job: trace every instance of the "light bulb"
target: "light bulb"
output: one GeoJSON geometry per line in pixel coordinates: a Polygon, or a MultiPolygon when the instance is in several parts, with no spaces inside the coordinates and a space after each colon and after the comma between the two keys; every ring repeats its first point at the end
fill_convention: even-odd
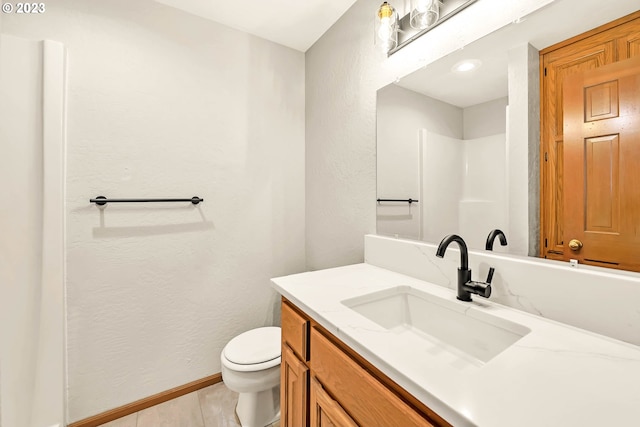
{"type": "Polygon", "coordinates": [[[388,41],[392,31],[391,24],[391,19],[388,17],[384,17],[380,19],[380,26],[378,30],[378,36],[382,41],[386,42],[388,41]]]}
{"type": "Polygon", "coordinates": [[[378,45],[386,52],[387,52],[395,47],[397,43],[397,15],[395,9],[387,2],[383,2],[377,11],[375,25],[375,31],[376,45],[378,45]]]}

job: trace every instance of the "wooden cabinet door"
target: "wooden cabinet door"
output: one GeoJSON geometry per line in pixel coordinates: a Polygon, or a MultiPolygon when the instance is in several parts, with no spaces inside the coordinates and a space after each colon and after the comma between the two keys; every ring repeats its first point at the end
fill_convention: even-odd
{"type": "Polygon", "coordinates": [[[576,258],[583,263],[627,270],[640,271],[640,56],[572,76],[565,81],[564,93],[564,233],[569,249],[565,249],[564,259],[576,258]]]}
{"type": "Polygon", "coordinates": [[[314,378],[311,379],[310,402],[310,427],[358,427],[355,422],[344,410],[340,405],[327,394],[319,382],[314,378]]]}
{"type": "Polygon", "coordinates": [[[281,419],[280,423],[282,427],[306,427],[308,419],[307,406],[307,397],[309,370],[307,366],[301,361],[296,356],[290,348],[284,343],[282,347],[281,368],[281,397],[280,401],[281,407],[281,419]]]}
{"type": "Polygon", "coordinates": [[[314,327],[311,327],[311,365],[314,376],[321,382],[323,386],[340,404],[358,424],[367,427],[410,426],[415,427],[433,427],[432,423],[426,419],[407,403],[371,374],[314,327]]]}

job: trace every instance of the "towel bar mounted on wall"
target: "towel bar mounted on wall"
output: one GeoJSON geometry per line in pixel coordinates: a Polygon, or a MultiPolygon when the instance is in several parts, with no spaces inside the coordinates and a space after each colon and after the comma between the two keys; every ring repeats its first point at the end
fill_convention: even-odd
{"type": "Polygon", "coordinates": [[[195,205],[196,205],[205,200],[196,196],[189,199],[174,199],[170,198],[154,199],[109,199],[103,196],[99,196],[93,199],[90,199],[90,203],[94,203],[99,206],[107,205],[105,204],[110,203],[135,203],[158,202],[190,202],[195,205]]]}
{"type": "Polygon", "coordinates": [[[411,204],[414,203],[418,203],[419,201],[420,200],[410,199],[412,198],[406,199],[382,199],[378,198],[377,201],[378,203],[383,202],[403,202],[411,204]]]}

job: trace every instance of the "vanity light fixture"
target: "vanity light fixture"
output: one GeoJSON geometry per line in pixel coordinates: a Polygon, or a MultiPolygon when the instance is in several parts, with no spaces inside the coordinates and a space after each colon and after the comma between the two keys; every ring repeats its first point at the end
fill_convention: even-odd
{"type": "MultiPolygon", "coordinates": [[[[375,33],[375,45],[381,49],[385,54],[390,55],[402,48],[437,26],[463,10],[478,0],[411,0],[409,13],[400,18],[395,8],[390,4],[391,0],[383,2],[376,12],[374,29],[375,33]]],[[[406,10],[403,5],[400,10],[406,10]]],[[[394,0],[400,4],[400,0],[394,0]]]]}
{"type": "Polygon", "coordinates": [[[456,73],[461,74],[468,73],[477,69],[481,66],[482,62],[476,59],[469,59],[458,62],[454,65],[451,70],[456,73]]]}
{"type": "Polygon", "coordinates": [[[441,0],[411,0],[410,23],[412,28],[420,30],[430,27],[437,22],[440,16],[440,8],[441,0]]]}
{"type": "Polygon", "coordinates": [[[375,44],[380,47],[383,52],[386,53],[397,46],[398,36],[398,14],[391,4],[385,1],[381,4],[376,13],[374,30],[375,32],[375,44]]]}

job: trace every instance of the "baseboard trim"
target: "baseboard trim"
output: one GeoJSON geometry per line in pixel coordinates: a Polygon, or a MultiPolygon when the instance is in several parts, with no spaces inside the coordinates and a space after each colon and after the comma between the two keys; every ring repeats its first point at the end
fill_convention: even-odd
{"type": "Polygon", "coordinates": [[[222,382],[222,374],[218,373],[189,383],[134,402],[102,413],[70,424],[67,427],[96,427],[106,423],[167,401],[209,386],[217,383],[222,382]]]}

